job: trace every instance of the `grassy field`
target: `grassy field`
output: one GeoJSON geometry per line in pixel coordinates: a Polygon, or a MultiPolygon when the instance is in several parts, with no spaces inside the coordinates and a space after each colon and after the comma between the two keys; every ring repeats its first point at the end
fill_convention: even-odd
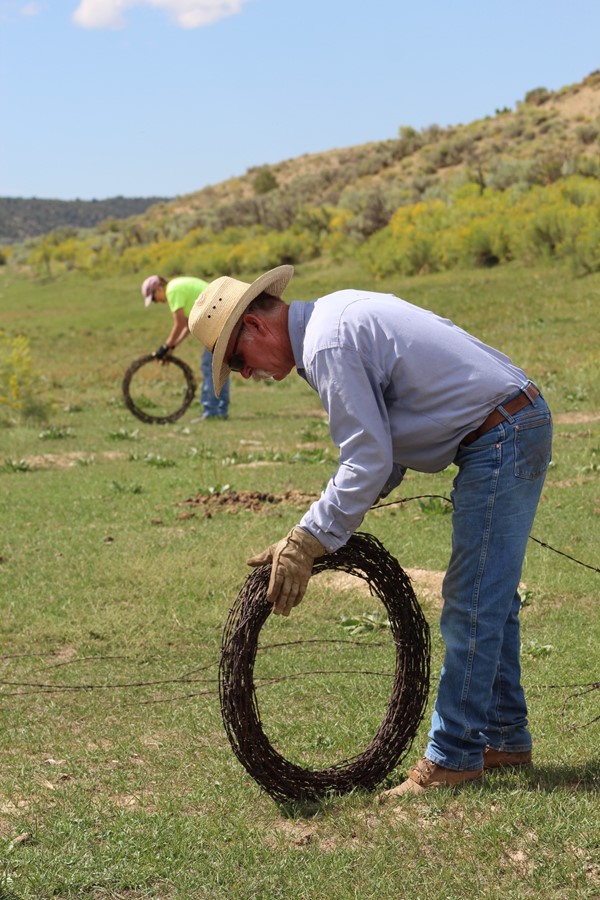
{"type": "MultiPolygon", "coordinates": [[[[260,790],[232,753],[221,720],[217,680],[222,627],[247,574],[246,558],[289,531],[337,465],[318,397],[295,375],[276,386],[234,380],[229,421],[201,423],[197,401],[174,425],[154,426],[137,421],[124,406],[119,385],[132,360],[156,348],[169,332],[165,309],[144,310],[136,277],[88,280],[77,276],[40,284],[4,272],[0,276],[1,326],[9,336],[27,335],[49,418],[0,428],[0,580],[2,623],[0,662],[0,898],[108,898],[184,900],[199,898],[297,898],[413,900],[480,898],[597,898],[600,894],[600,830],[599,691],[584,689],[600,679],[598,573],[531,541],[523,574],[523,667],[535,744],[535,766],[528,772],[491,774],[478,786],[381,806],[376,794],[356,792],[309,809],[281,808],[260,790]],[[271,502],[243,503],[252,491],[272,495],[271,502]],[[238,498],[219,507],[218,496],[230,489],[238,498]]],[[[445,315],[508,353],[542,386],[556,418],[555,453],[532,536],[597,568],[600,503],[600,275],[574,281],[565,270],[508,268],[402,280],[377,285],[445,315]]],[[[269,648],[257,658],[257,677],[277,680],[258,689],[264,728],[282,754],[300,765],[322,767],[362,751],[382,719],[391,681],[366,672],[394,669],[386,628],[376,626],[355,645],[343,621],[382,611],[357,581],[334,574],[313,579],[304,602],[289,620],[269,619],[260,637],[269,648]]],[[[409,573],[432,631],[432,701],[442,657],[439,586],[450,548],[450,519],[445,502],[424,499],[369,512],[360,530],[376,535],[409,573]]],[[[303,266],[288,289],[288,299],[306,299],[339,287],[367,285],[364,273],[321,269],[303,266]]],[[[449,495],[453,470],[433,475],[410,473],[395,496],[449,495]]],[[[425,747],[429,708],[412,748],[382,787],[397,783],[425,747]]],[[[190,339],[179,354],[197,370],[201,348],[190,339]]]]}

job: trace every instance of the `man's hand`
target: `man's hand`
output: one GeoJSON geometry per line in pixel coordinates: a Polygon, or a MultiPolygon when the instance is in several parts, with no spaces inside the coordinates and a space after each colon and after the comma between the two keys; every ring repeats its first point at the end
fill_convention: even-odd
{"type": "Polygon", "coordinates": [[[161,360],[173,349],[166,344],[161,344],[161,346],[154,352],[153,356],[158,359],[161,360]]]}
{"type": "Polygon", "coordinates": [[[248,565],[256,567],[271,562],[272,565],[267,597],[274,605],[274,613],[289,616],[291,609],[300,603],[304,595],[311,575],[314,560],[327,552],[321,543],[307,531],[296,525],[285,538],[272,545],[260,554],[247,560],[248,565]]]}

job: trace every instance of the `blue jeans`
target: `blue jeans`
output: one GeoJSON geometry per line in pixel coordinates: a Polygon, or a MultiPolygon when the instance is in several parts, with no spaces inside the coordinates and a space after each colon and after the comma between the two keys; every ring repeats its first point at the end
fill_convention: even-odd
{"type": "Polygon", "coordinates": [[[546,403],[540,394],[533,403],[511,416],[506,413],[504,421],[469,445],[460,445],[455,461],[459,470],[453,484],[452,553],[442,588],[443,606],[440,626],[445,645],[445,654],[425,756],[433,762],[453,770],[481,769],[485,747],[517,752],[531,749],[524,690],[521,684],[519,611],[521,603],[518,588],[527,544],[551,455],[552,419],[546,403]]]}
{"type": "Polygon", "coordinates": [[[204,417],[226,417],[228,413],[228,409],[230,400],[230,384],[229,377],[223,386],[219,397],[217,397],[214,391],[212,372],[212,354],[209,350],[205,349],[202,355],[201,367],[202,377],[201,400],[204,417]]]}

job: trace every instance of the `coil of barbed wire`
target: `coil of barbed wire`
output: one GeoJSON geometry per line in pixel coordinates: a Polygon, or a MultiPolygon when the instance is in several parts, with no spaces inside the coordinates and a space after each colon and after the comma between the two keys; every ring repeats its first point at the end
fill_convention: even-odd
{"type": "Polygon", "coordinates": [[[154,414],[144,409],[132,395],[132,386],[135,382],[135,376],[144,366],[157,366],[158,361],[152,353],[139,358],[130,365],[126,371],[122,383],[122,393],[125,405],[139,420],[149,424],[166,424],[173,423],[183,416],[194,399],[197,387],[193,372],[189,365],[183,360],[171,354],[164,357],[159,363],[163,366],[171,366],[182,373],[180,398],[178,407],[168,414],[154,414]]]}
{"type": "Polygon", "coordinates": [[[391,693],[383,719],[372,740],[363,752],[321,770],[305,768],[287,760],[272,746],[263,729],[253,676],[260,632],[273,609],[266,596],[270,572],[270,565],[255,569],[247,578],[229,613],[222,636],[219,684],[222,718],[233,751],[248,773],[277,802],[318,800],[331,793],[343,794],[357,788],[372,790],[395,768],[410,748],[424,713],[428,696],[430,664],[430,641],[428,625],[416,598],[409,578],[397,561],[373,535],[359,533],[352,536],[344,547],[317,560],[313,568],[313,575],[328,570],[342,571],[365,580],[374,596],[380,599],[387,611],[395,650],[395,667],[391,693]]]}

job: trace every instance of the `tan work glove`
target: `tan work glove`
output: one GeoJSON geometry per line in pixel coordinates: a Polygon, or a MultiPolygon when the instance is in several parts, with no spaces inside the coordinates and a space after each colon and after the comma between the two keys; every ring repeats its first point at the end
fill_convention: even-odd
{"type": "Polygon", "coordinates": [[[311,576],[314,559],[328,552],[317,539],[301,527],[295,526],[285,538],[273,544],[260,554],[248,559],[248,565],[255,567],[271,563],[272,565],[267,597],[274,605],[274,613],[288,616],[293,608],[301,602],[311,576]]]}

